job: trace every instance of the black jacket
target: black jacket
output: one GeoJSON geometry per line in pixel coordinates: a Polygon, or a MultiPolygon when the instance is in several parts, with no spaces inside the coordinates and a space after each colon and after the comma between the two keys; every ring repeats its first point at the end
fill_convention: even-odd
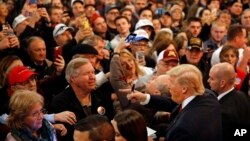
{"type": "MultiPolygon", "coordinates": [[[[62,92],[56,96],[54,98],[51,103],[50,109],[47,110],[52,113],[57,113],[62,112],[67,110],[72,112],[75,113],[77,120],[78,121],[88,116],[84,111],[82,106],[80,102],[78,100],[72,88],[69,86],[62,92]]],[[[105,101],[103,101],[97,97],[97,93],[94,91],[92,92],[91,93],[91,114],[98,114],[97,110],[100,106],[104,107],[106,111],[105,114],[110,120],[113,118],[114,112],[113,114],[113,109],[108,109],[105,103],[105,101]]],[[[67,135],[61,138],[58,136],[61,141],[73,141],[73,137],[74,125],[70,125],[66,123],[63,123],[67,129],[68,131],[67,135]]]]}

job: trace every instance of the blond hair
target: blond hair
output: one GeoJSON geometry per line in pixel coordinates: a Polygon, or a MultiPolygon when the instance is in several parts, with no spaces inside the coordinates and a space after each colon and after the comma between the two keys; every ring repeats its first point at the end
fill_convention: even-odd
{"type": "Polygon", "coordinates": [[[202,75],[200,71],[196,66],[188,64],[183,64],[178,66],[177,66],[168,71],[167,74],[168,75],[171,77],[175,78],[175,81],[179,84],[183,86],[187,86],[190,91],[191,95],[203,95],[205,91],[205,90],[202,79],[202,75]]]}
{"type": "Polygon", "coordinates": [[[132,53],[127,50],[128,49],[123,49],[122,51],[121,49],[120,56],[120,57],[129,58],[133,60],[134,62],[137,75],[137,76],[142,75],[144,75],[144,72],[140,69],[138,64],[137,63],[135,58],[132,53]]]}
{"type": "Polygon", "coordinates": [[[44,104],[44,100],[42,96],[36,92],[32,91],[24,90],[17,90],[13,95],[10,100],[9,106],[10,112],[8,119],[8,125],[10,128],[14,128],[18,129],[23,128],[25,127],[24,120],[25,118],[32,109],[31,109],[34,104],[39,103],[43,106],[44,104]]]}

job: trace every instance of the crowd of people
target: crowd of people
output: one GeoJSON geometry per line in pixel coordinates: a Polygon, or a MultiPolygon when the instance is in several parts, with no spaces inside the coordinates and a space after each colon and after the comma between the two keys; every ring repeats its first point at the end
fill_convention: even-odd
{"type": "Polygon", "coordinates": [[[44,141],[151,141],[190,141],[212,141],[243,140],[234,136],[235,129],[250,129],[250,33],[250,0],[107,0],[0,0],[0,140],[15,141],[39,140],[44,141]],[[152,129],[157,133],[151,134],[152,129]]]}

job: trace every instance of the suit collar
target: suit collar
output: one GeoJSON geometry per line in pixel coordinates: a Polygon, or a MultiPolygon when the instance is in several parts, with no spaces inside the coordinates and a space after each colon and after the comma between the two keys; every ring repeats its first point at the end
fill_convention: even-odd
{"type": "Polygon", "coordinates": [[[231,89],[227,90],[227,91],[222,93],[218,95],[217,99],[219,100],[224,97],[224,96],[228,94],[236,88],[232,87],[231,89]]]}

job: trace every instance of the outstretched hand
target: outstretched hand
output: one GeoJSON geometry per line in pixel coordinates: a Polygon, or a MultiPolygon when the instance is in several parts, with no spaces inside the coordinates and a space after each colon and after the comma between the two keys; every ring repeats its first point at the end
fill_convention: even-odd
{"type": "Polygon", "coordinates": [[[71,125],[73,125],[77,122],[76,117],[74,113],[69,111],[65,111],[60,113],[55,114],[55,121],[58,121],[67,123],[71,125]]]}

